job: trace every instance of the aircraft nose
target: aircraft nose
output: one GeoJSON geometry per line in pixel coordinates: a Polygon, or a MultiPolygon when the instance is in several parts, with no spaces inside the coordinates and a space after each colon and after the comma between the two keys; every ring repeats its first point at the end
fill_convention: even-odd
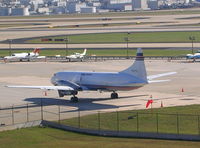
{"type": "Polygon", "coordinates": [[[54,86],[56,83],[56,76],[53,76],[51,79],[51,82],[54,86]]]}

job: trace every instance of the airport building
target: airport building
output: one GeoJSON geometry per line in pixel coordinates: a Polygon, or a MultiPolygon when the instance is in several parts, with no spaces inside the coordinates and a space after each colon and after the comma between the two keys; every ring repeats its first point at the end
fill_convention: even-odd
{"type": "Polygon", "coordinates": [[[24,15],[35,14],[33,15],[40,14],[54,14],[75,13],[93,13],[100,12],[118,11],[147,10],[151,9],[152,10],[162,9],[183,8],[187,8],[200,6],[200,0],[6,0],[0,0],[0,8],[1,16],[16,15],[20,15],[20,14],[24,15]],[[9,13],[9,8],[13,8],[14,10],[13,14],[9,13]],[[28,7],[29,9],[25,8],[28,7]]]}
{"type": "Polygon", "coordinates": [[[147,10],[148,9],[147,0],[132,0],[133,8],[135,10],[147,10]]]}
{"type": "Polygon", "coordinates": [[[66,7],[67,3],[66,1],[62,1],[60,0],[55,2],[55,6],[62,7],[66,7]]]}
{"type": "Polygon", "coordinates": [[[30,0],[30,3],[39,4],[44,4],[44,0],[30,0]]]}
{"type": "Polygon", "coordinates": [[[87,6],[86,3],[84,3],[78,2],[80,3],[74,2],[68,2],[67,5],[67,9],[68,13],[80,13],[81,9],[82,8],[87,6]]]}
{"type": "Polygon", "coordinates": [[[148,8],[151,8],[149,9],[154,10],[159,9],[158,0],[149,0],[148,3],[148,8]]]}
{"type": "Polygon", "coordinates": [[[23,7],[21,8],[12,8],[11,11],[11,15],[14,16],[29,16],[30,14],[28,8],[29,7],[23,7]]]}
{"type": "Polygon", "coordinates": [[[50,11],[49,7],[42,7],[37,9],[37,13],[42,14],[46,14],[47,16],[50,12],[50,11]]]}
{"type": "Polygon", "coordinates": [[[54,8],[50,8],[52,9],[51,12],[51,13],[56,14],[65,14],[67,12],[66,7],[52,7],[54,8]]]}
{"type": "Polygon", "coordinates": [[[119,10],[120,11],[125,11],[132,10],[132,0],[104,0],[103,3],[103,8],[106,9],[117,11],[119,10]]]}
{"type": "Polygon", "coordinates": [[[96,12],[96,7],[83,7],[80,9],[80,13],[96,13],[97,11],[96,12]]]}
{"type": "Polygon", "coordinates": [[[5,7],[0,7],[0,16],[10,16],[11,14],[11,8],[5,7]]]}

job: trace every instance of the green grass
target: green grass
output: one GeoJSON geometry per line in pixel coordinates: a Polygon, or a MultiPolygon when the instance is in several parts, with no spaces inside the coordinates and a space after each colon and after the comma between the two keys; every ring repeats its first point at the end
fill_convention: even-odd
{"type": "MultiPolygon", "coordinates": [[[[97,114],[92,115],[88,115],[80,117],[80,127],[83,128],[95,129],[110,130],[131,131],[149,132],[170,133],[176,134],[180,133],[181,134],[189,134],[198,135],[200,131],[198,123],[199,118],[198,115],[200,115],[200,105],[191,105],[189,106],[169,107],[150,110],[127,111],[117,112],[105,113],[101,112],[97,114]],[[134,117],[131,119],[127,119],[131,117],[134,117]]],[[[72,126],[79,127],[79,118],[71,118],[73,119],[63,120],[60,122],[63,124],[70,125],[72,126]]]]}
{"type": "MultiPolygon", "coordinates": [[[[166,43],[170,42],[173,43],[179,43],[192,42],[189,40],[189,36],[195,36],[196,39],[195,42],[199,42],[200,40],[200,34],[197,30],[196,32],[145,32],[135,33],[131,33],[128,35],[129,39],[129,42],[136,43],[161,43],[159,42],[166,43]]],[[[126,32],[124,33],[98,33],[90,34],[72,35],[68,36],[69,42],[70,43],[123,43],[127,42],[123,39],[128,36],[126,32]]],[[[62,42],[56,41],[41,41],[41,38],[37,38],[35,39],[27,40],[26,43],[65,43],[65,41],[60,41],[62,42]]],[[[60,36],[56,37],[46,37],[44,38],[60,39],[60,38],[64,39],[67,37],[65,36],[60,36]]]]}
{"type": "MultiPolygon", "coordinates": [[[[147,56],[183,56],[191,52],[190,50],[164,50],[160,49],[162,50],[144,50],[144,55],[147,56]]],[[[88,56],[92,55],[101,56],[126,56],[127,54],[127,50],[125,49],[117,49],[109,50],[111,49],[105,50],[92,50],[88,49],[87,54],[88,56]]],[[[59,55],[64,56],[66,55],[66,51],[64,50],[42,50],[40,54],[41,55],[48,56],[52,56],[59,55]]],[[[9,55],[9,50],[0,50],[0,56],[5,56],[9,55]]],[[[76,52],[82,53],[84,51],[82,50],[68,50],[68,55],[70,55],[76,52]]],[[[129,49],[129,56],[135,56],[136,52],[136,49],[129,49]]],[[[12,53],[18,53],[27,52],[31,52],[31,50],[13,50],[12,53]]]]}
{"type": "Polygon", "coordinates": [[[184,141],[180,141],[160,140],[144,139],[128,138],[122,138],[102,137],[92,136],[75,133],[54,129],[48,128],[42,128],[37,127],[33,128],[30,128],[17,130],[0,132],[0,138],[1,148],[36,148],[34,147],[41,148],[93,148],[91,147],[100,148],[148,148],[181,148],[198,148],[200,147],[200,143],[198,142],[184,141]]]}

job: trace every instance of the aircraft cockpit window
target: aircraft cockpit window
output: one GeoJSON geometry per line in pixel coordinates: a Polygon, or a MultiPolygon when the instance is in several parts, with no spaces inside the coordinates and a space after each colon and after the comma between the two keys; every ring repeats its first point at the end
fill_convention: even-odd
{"type": "Polygon", "coordinates": [[[15,54],[11,54],[11,56],[15,56],[15,54]]]}

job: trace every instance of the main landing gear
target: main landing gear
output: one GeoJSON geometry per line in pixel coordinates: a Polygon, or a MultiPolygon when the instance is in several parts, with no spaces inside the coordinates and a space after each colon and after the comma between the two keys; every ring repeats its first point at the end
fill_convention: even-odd
{"type": "Polygon", "coordinates": [[[111,99],[115,99],[118,98],[118,94],[116,92],[112,92],[114,93],[111,93],[111,99]]]}
{"type": "Polygon", "coordinates": [[[78,101],[78,97],[77,97],[74,95],[75,96],[71,97],[71,102],[77,103],[78,101]]]}

